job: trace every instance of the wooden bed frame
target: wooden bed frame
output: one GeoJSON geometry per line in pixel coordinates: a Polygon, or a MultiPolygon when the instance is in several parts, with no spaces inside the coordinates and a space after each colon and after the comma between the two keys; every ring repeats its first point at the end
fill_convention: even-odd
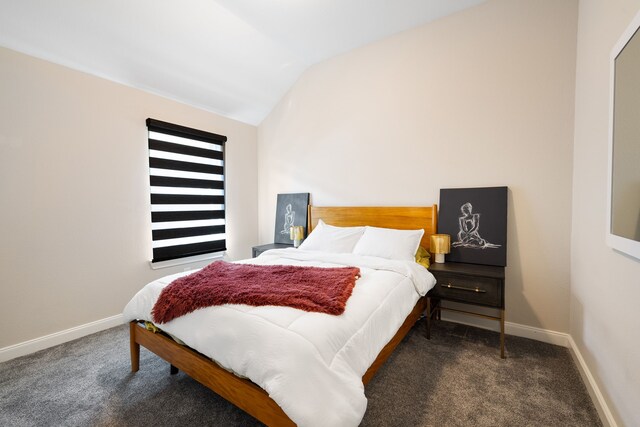
{"type": "MultiPolygon", "coordinates": [[[[274,400],[270,398],[267,392],[251,381],[237,376],[221,367],[210,359],[187,346],[181,345],[165,335],[148,331],[136,321],[131,321],[130,327],[131,372],[139,371],[140,346],[143,346],[171,364],[171,374],[177,373],[179,369],[208,388],[268,426],[291,426],[295,425],[274,400]]],[[[329,224],[339,226],[352,226],[367,225],[379,227],[402,229],[417,229],[422,228],[426,231],[420,244],[428,249],[430,236],[437,232],[437,205],[428,207],[309,207],[309,232],[313,229],[320,219],[329,224]]],[[[426,297],[422,297],[391,340],[384,347],[362,378],[365,385],[369,382],[416,322],[427,307],[426,297]]]]}

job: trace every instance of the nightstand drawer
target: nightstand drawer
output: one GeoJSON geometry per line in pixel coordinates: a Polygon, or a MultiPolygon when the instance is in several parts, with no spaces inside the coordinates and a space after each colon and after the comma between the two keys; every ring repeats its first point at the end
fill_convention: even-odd
{"type": "Polygon", "coordinates": [[[436,274],[437,282],[435,286],[430,292],[430,296],[434,298],[443,298],[449,300],[476,304],[493,307],[502,307],[502,289],[500,280],[492,278],[461,276],[452,275],[436,274]]]}

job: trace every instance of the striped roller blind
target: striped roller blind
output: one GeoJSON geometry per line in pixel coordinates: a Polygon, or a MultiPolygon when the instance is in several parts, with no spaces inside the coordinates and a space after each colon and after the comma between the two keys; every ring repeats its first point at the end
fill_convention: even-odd
{"type": "Polygon", "coordinates": [[[153,262],[157,262],[226,250],[225,219],[224,148],[227,137],[152,119],[147,119],[149,151],[153,258],[153,262]]]}

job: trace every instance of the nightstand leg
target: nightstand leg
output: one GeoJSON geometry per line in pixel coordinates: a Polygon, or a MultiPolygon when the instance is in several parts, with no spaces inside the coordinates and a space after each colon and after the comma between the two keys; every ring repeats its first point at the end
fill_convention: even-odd
{"type": "Polygon", "coordinates": [[[427,333],[426,335],[427,339],[430,339],[431,316],[432,315],[431,310],[431,298],[427,297],[426,319],[427,321],[427,333]]]}
{"type": "Polygon", "coordinates": [[[501,334],[500,337],[500,344],[501,358],[503,359],[505,358],[504,349],[504,330],[505,314],[505,310],[503,309],[501,310],[500,323],[501,334]]]}

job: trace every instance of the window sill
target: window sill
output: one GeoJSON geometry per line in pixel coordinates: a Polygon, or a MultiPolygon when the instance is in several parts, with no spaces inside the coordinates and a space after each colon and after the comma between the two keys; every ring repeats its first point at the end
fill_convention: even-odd
{"type": "Polygon", "coordinates": [[[187,264],[203,261],[215,259],[221,259],[225,257],[226,252],[216,252],[214,253],[204,254],[195,256],[182,258],[178,259],[158,262],[149,262],[151,269],[155,270],[159,269],[166,268],[187,264]]]}

